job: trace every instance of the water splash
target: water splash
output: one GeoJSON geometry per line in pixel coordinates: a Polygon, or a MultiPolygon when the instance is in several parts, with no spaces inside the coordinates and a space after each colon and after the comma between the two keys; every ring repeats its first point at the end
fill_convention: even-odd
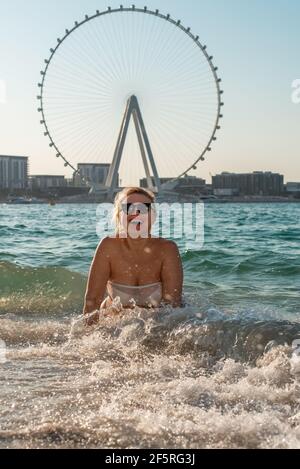
{"type": "Polygon", "coordinates": [[[8,347],[7,362],[0,367],[1,398],[0,423],[0,447],[14,447],[69,448],[74,447],[143,448],[208,448],[212,447],[281,448],[300,447],[300,389],[291,342],[300,331],[300,325],[282,321],[257,321],[244,316],[232,318],[218,311],[204,312],[190,306],[173,310],[169,308],[163,311],[137,308],[110,316],[102,316],[98,324],[87,328],[82,317],[64,322],[58,321],[24,321],[1,318],[0,325],[8,347]]]}

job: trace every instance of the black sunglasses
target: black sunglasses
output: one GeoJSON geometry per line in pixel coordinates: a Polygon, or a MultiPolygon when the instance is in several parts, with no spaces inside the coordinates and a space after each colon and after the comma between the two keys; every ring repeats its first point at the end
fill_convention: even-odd
{"type": "Polygon", "coordinates": [[[148,214],[151,209],[152,204],[150,203],[128,203],[126,204],[122,204],[121,206],[121,210],[128,215],[135,214],[138,212],[140,213],[138,214],[148,214]]]}

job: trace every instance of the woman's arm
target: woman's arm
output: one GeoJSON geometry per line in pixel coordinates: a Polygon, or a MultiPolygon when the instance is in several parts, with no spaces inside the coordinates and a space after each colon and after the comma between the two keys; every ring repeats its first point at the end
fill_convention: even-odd
{"type": "Polygon", "coordinates": [[[164,249],[164,256],[161,275],[162,279],[163,293],[163,301],[175,307],[180,307],[182,304],[182,296],[183,276],[183,272],[181,259],[179,251],[176,243],[172,241],[168,241],[164,249]]]}
{"type": "MultiPolygon", "coordinates": [[[[108,280],[110,275],[110,258],[108,246],[110,242],[110,238],[105,238],[100,242],[96,251],[90,268],[87,285],[85,296],[83,315],[87,315],[99,309],[104,297],[108,280]]],[[[95,321],[91,321],[92,324],[95,321]]]]}

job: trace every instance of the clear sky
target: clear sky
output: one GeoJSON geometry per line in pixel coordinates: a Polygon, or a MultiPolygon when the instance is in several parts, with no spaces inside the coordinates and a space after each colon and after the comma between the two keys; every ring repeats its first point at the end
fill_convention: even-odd
{"type": "MultiPolygon", "coordinates": [[[[158,8],[162,11],[182,20],[183,24],[190,27],[208,47],[213,56],[223,81],[225,107],[221,130],[217,141],[207,159],[197,170],[197,175],[204,177],[210,183],[210,175],[225,171],[239,172],[268,170],[283,173],[286,181],[300,181],[300,104],[292,103],[292,82],[300,76],[300,0],[150,0],[146,2],[135,2],[136,6],[147,6],[153,9],[158,8]]],[[[37,111],[37,85],[44,59],[49,56],[49,49],[69,26],[89,13],[120,4],[94,0],[0,0],[0,82],[6,85],[6,101],[0,100],[0,153],[30,156],[30,174],[67,174],[61,160],[57,160],[42,132],[37,111]]]]}

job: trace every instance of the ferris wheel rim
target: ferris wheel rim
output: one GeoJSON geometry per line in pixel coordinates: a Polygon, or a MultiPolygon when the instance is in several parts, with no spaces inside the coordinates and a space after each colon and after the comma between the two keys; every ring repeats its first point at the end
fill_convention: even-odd
{"type": "Polygon", "coordinates": [[[50,48],[51,53],[48,59],[44,60],[46,66],[40,73],[43,77],[38,86],[41,90],[37,98],[40,102],[40,106],[38,109],[42,116],[40,123],[45,129],[44,136],[48,137],[50,142],[49,146],[55,149],[57,158],[62,158],[65,167],[70,167],[74,172],[74,174],[79,174],[79,170],[75,168],[61,152],[55,142],[48,127],[44,109],[44,87],[48,69],[57,51],[68,37],[75,31],[85,24],[99,17],[115,13],[126,12],[133,12],[152,15],[168,22],[172,24],[189,36],[202,52],[208,63],[215,81],[217,96],[217,115],[213,129],[207,145],[202,152],[188,168],[178,176],[170,179],[173,181],[177,180],[187,175],[200,161],[204,161],[204,155],[211,150],[212,143],[217,140],[216,134],[220,127],[220,121],[223,117],[222,110],[224,103],[221,96],[225,92],[220,88],[221,79],[217,73],[218,68],[213,64],[213,56],[210,56],[207,51],[207,46],[202,44],[199,40],[199,36],[194,35],[189,27],[184,27],[180,19],[178,20],[173,19],[170,14],[163,14],[158,9],[152,10],[147,7],[139,8],[134,5],[130,7],[124,7],[121,4],[119,8],[107,7],[107,10],[96,10],[96,13],[92,15],[86,15],[82,21],[75,21],[74,26],[70,29],[66,29],[63,38],[57,38],[57,44],[54,48],[50,48]]]}

